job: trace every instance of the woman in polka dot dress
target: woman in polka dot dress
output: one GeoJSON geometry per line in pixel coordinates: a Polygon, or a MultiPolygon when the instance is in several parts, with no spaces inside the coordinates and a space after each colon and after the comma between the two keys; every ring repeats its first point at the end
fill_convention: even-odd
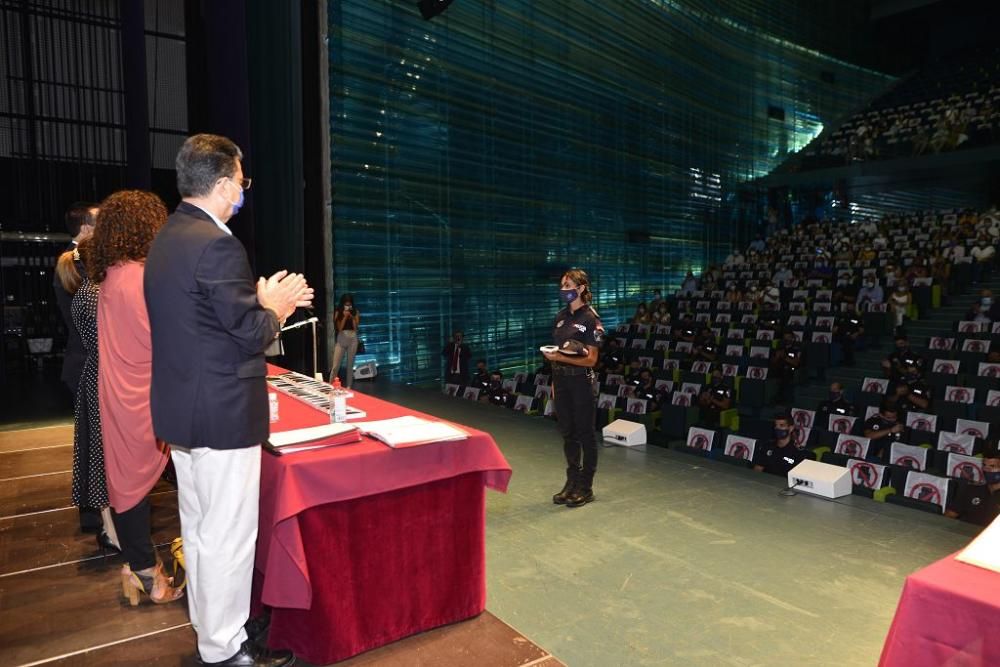
{"type": "MultiPolygon", "coordinates": [[[[82,508],[104,509],[109,505],[105,476],[104,459],[98,399],[98,368],[97,311],[99,287],[84,277],[73,297],[71,310],[74,323],[80,334],[87,354],[76,397],[75,417],[78,427],[74,429],[74,453],[72,498],[73,504],[82,508]],[[78,425],[84,419],[88,423],[84,429],[78,425]]],[[[98,537],[98,544],[114,548],[115,544],[108,544],[107,535],[102,532],[98,537]]]]}

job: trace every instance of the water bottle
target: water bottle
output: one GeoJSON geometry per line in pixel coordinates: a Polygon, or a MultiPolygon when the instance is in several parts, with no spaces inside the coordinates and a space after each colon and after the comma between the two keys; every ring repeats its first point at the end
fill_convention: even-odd
{"type": "Polygon", "coordinates": [[[279,421],[279,402],[277,394],[274,392],[268,392],[269,404],[269,422],[273,424],[279,421]]]}
{"type": "Polygon", "coordinates": [[[339,377],[335,377],[333,383],[333,394],[331,414],[331,423],[342,423],[347,421],[346,404],[347,391],[342,386],[339,377]]]}

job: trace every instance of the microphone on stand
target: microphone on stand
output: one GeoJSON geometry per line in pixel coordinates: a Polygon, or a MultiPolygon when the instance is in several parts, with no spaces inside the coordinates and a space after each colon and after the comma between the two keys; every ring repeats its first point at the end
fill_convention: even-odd
{"type": "Polygon", "coordinates": [[[286,326],[281,329],[281,333],[302,327],[306,325],[311,325],[312,333],[313,361],[313,376],[316,381],[323,382],[322,374],[318,370],[317,347],[316,324],[320,319],[314,316],[307,319],[286,326]]]}
{"type": "Polygon", "coordinates": [[[284,327],[280,330],[283,332],[298,328],[306,325],[312,323],[318,322],[318,317],[313,317],[306,319],[284,327]]]}

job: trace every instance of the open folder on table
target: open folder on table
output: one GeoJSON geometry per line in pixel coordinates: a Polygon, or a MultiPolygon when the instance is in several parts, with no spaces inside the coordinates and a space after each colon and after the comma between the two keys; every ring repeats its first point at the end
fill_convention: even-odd
{"type": "Polygon", "coordinates": [[[448,423],[429,420],[414,416],[405,416],[391,419],[356,423],[363,433],[382,442],[390,447],[396,448],[414,446],[443,441],[463,440],[468,438],[468,433],[461,429],[448,423]]]}
{"type": "Polygon", "coordinates": [[[344,423],[331,423],[317,426],[290,430],[270,434],[268,441],[265,446],[268,450],[278,454],[284,454],[308,450],[353,443],[361,440],[361,432],[356,425],[344,423]]]}

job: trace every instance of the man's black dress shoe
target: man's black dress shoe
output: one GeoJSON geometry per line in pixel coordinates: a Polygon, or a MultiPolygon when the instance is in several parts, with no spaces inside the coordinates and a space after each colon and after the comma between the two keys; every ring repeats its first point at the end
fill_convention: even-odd
{"type": "Polygon", "coordinates": [[[554,495],[553,494],[552,500],[554,504],[561,505],[566,504],[568,497],[573,493],[574,485],[571,481],[567,480],[561,491],[554,495]]]}
{"type": "Polygon", "coordinates": [[[565,507],[573,508],[582,506],[594,500],[595,497],[592,489],[586,488],[588,489],[576,489],[568,496],[565,502],[565,507]]]}
{"type": "Polygon", "coordinates": [[[225,661],[210,663],[199,661],[203,665],[214,667],[286,667],[295,664],[295,656],[289,651],[271,651],[260,647],[249,639],[243,643],[239,652],[225,661]]]}

